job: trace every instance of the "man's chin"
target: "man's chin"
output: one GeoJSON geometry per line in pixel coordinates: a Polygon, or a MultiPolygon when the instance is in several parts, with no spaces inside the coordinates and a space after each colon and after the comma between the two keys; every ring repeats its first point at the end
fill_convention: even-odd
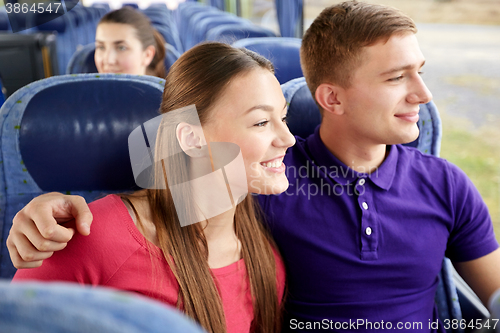
{"type": "Polygon", "coordinates": [[[416,131],[416,134],[410,135],[410,133],[406,133],[409,135],[404,135],[394,140],[389,141],[391,142],[386,142],[386,145],[405,144],[411,143],[418,139],[419,135],[419,131],[416,131]]]}

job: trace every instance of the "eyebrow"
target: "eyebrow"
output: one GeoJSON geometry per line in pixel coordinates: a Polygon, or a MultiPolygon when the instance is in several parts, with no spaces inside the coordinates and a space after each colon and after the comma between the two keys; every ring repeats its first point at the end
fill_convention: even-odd
{"type": "MultiPolygon", "coordinates": [[[[275,111],[274,110],[274,108],[272,106],[268,105],[256,105],[245,111],[244,114],[245,115],[251,112],[252,111],[259,109],[262,110],[269,112],[275,111]]],[[[286,108],[288,103],[285,100],[285,104],[283,108],[284,109],[286,108]]]]}
{"type": "MultiPolygon", "coordinates": [[[[125,43],[125,40],[121,40],[113,42],[113,44],[118,44],[125,43]]],[[[99,40],[95,40],[95,43],[104,43],[104,42],[99,40]]]]}
{"type": "MultiPolygon", "coordinates": [[[[410,64],[411,65],[407,65],[394,68],[384,72],[379,75],[382,76],[383,76],[397,72],[407,70],[414,68],[414,65],[410,64]]],[[[420,66],[419,68],[423,67],[425,63],[425,59],[420,66]]]]}

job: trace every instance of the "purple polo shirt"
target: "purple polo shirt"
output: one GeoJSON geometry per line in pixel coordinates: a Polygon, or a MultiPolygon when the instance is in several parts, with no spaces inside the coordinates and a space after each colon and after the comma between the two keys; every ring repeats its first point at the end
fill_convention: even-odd
{"type": "Polygon", "coordinates": [[[388,147],[389,154],[378,170],[370,175],[356,172],[341,162],[328,150],[320,139],[319,128],[307,139],[298,138],[295,146],[290,148],[284,159],[290,184],[287,191],[279,195],[259,196],[259,201],[267,217],[270,228],[287,266],[289,294],[286,307],[287,313],[283,331],[296,332],[314,321],[323,323],[321,328],[336,331],[369,332],[393,331],[422,332],[445,332],[441,326],[438,330],[429,327],[438,317],[434,301],[439,272],[445,255],[453,261],[468,261],[488,254],[498,247],[487,208],[473,184],[461,170],[445,160],[421,153],[416,149],[396,145],[388,147]],[[398,329],[398,322],[412,329],[398,329]]]}

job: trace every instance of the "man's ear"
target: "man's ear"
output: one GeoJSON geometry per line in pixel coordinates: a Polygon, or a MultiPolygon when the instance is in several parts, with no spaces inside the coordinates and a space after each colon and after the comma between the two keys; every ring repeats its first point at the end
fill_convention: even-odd
{"type": "Polygon", "coordinates": [[[188,155],[192,157],[203,157],[206,153],[204,148],[206,145],[206,143],[202,128],[198,126],[182,122],[177,125],[176,130],[176,137],[182,150],[188,155]]]}
{"type": "Polygon", "coordinates": [[[324,112],[331,113],[336,115],[340,115],[344,113],[343,106],[340,100],[339,96],[343,90],[342,88],[336,85],[325,83],[318,85],[315,94],[315,98],[318,104],[323,108],[324,112]]]}
{"type": "Polygon", "coordinates": [[[142,65],[148,67],[152,61],[156,52],[156,50],[154,46],[153,45],[149,45],[143,52],[143,58],[142,65]]]}

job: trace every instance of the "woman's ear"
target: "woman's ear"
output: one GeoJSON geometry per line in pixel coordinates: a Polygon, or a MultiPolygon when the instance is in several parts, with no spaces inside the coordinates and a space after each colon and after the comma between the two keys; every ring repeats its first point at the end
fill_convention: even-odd
{"type": "Polygon", "coordinates": [[[146,67],[148,67],[152,61],[156,52],[156,50],[154,46],[153,45],[149,45],[143,52],[143,58],[142,65],[146,67]]]}
{"type": "Polygon", "coordinates": [[[201,127],[190,124],[182,122],[177,125],[176,130],[176,137],[182,150],[188,155],[192,157],[203,157],[206,153],[204,148],[206,145],[206,141],[201,127]]]}
{"type": "Polygon", "coordinates": [[[340,86],[324,83],[318,86],[315,93],[315,98],[318,104],[322,107],[324,112],[333,114],[340,115],[344,113],[343,105],[341,102],[340,96],[343,92],[343,88],[339,87],[340,86]]]}

